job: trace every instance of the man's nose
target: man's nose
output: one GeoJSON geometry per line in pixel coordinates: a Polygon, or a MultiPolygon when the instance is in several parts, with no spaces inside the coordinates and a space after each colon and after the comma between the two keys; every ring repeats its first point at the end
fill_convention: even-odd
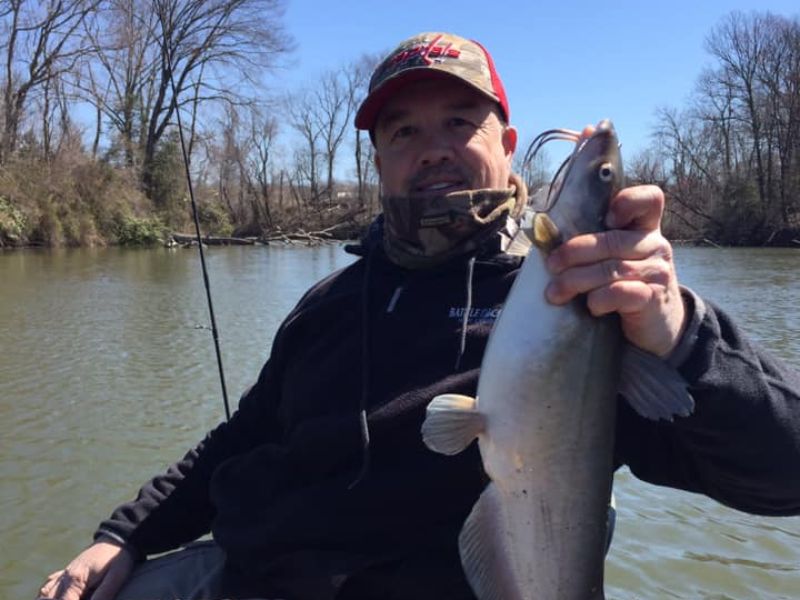
{"type": "Polygon", "coordinates": [[[419,162],[420,166],[429,166],[452,161],[454,157],[454,151],[449,139],[444,135],[438,132],[433,132],[422,137],[421,144],[421,148],[419,156],[419,162]]]}

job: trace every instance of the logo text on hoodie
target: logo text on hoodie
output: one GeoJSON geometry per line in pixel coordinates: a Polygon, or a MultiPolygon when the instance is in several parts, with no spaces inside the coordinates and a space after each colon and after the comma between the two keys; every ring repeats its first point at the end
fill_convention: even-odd
{"type": "MultiPolygon", "coordinates": [[[[474,307],[469,310],[468,323],[487,322],[494,322],[501,312],[502,308],[490,308],[474,307]]],[[[463,320],[466,307],[450,307],[448,317],[452,319],[463,320]]]]}

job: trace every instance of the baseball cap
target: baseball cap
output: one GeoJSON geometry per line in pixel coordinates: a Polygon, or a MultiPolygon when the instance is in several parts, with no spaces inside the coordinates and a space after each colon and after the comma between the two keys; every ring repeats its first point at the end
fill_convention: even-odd
{"type": "Polygon", "coordinates": [[[356,129],[373,130],[378,115],[386,101],[403,86],[414,81],[445,76],[458,79],[498,103],[508,123],[510,113],[507,98],[501,81],[495,69],[492,58],[483,46],[477,42],[450,33],[429,32],[416,35],[404,41],[384,59],[375,70],[370,80],[368,94],[358,110],[355,119],[356,129]]]}

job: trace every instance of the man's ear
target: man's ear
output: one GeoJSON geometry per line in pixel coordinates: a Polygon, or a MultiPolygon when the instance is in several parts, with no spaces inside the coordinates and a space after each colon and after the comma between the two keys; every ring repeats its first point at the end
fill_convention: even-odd
{"type": "Polygon", "coordinates": [[[505,127],[502,136],[502,142],[505,155],[510,158],[516,149],[518,138],[517,129],[511,125],[505,127]]]}

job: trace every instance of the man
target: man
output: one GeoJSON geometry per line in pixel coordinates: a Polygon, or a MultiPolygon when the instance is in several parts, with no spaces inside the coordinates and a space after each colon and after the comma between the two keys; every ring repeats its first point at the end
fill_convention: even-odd
{"type": "MultiPolygon", "coordinates": [[[[504,252],[525,198],[524,184],[510,171],[518,134],[509,124],[509,105],[489,54],[478,44],[450,34],[421,34],[403,42],[375,71],[355,125],[371,133],[381,180],[384,212],[358,249],[364,258],[312,287],[279,328],[269,361],[229,422],[220,425],[181,461],[143,487],[136,500],[117,509],[97,530],[95,543],[44,584],[41,598],[111,600],[261,598],[471,598],[457,554],[457,533],[486,482],[476,447],[450,458],[426,450],[418,433],[427,403],[439,393],[475,393],[481,358],[491,326],[522,261],[504,252]],[[142,558],[187,544],[211,530],[214,540],[133,567],[142,558]],[[463,327],[465,305],[473,306],[463,327]]],[[[559,305],[583,293],[593,314],[620,313],[626,340],[677,366],[697,402],[694,415],[671,422],[646,422],[620,401],[615,459],[644,480],[701,493],[741,510],[770,515],[800,514],[800,378],[748,343],[726,315],[678,285],[671,249],[659,230],[664,198],[658,187],[642,186],[622,190],[611,202],[607,220],[610,231],[574,238],[552,254],[548,300],[559,305]]]]}

